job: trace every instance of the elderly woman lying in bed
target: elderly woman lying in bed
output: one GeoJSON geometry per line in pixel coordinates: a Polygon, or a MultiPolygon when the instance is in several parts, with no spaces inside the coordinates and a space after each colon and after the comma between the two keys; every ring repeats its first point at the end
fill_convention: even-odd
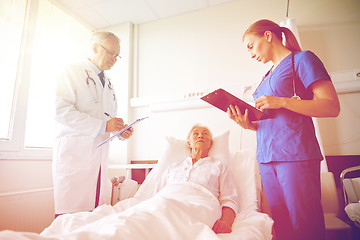
{"type": "Polygon", "coordinates": [[[217,233],[231,233],[231,227],[238,211],[238,197],[237,188],[229,168],[220,161],[215,161],[210,158],[208,154],[213,142],[211,133],[208,128],[200,126],[194,126],[188,134],[187,143],[190,148],[191,152],[190,156],[182,162],[175,163],[169,166],[155,188],[156,193],[160,189],[168,184],[174,183],[189,182],[197,183],[210,191],[219,200],[222,211],[222,215],[220,219],[216,221],[212,229],[217,233]]]}
{"type": "MultiPolygon", "coordinates": [[[[237,187],[229,168],[220,161],[213,160],[208,154],[213,142],[212,135],[208,128],[200,126],[194,126],[188,136],[187,143],[190,148],[190,156],[182,161],[173,163],[166,169],[156,185],[152,197],[145,199],[132,198],[121,201],[114,206],[106,205],[99,206],[92,212],[85,212],[63,215],[55,219],[53,223],[39,235],[32,233],[22,233],[8,232],[8,237],[18,237],[17,239],[114,239],[196,239],[219,239],[216,233],[229,233],[239,208],[237,187]],[[21,238],[15,234],[21,234],[21,238]]],[[[0,240],[2,236],[0,232],[0,240]]]]}

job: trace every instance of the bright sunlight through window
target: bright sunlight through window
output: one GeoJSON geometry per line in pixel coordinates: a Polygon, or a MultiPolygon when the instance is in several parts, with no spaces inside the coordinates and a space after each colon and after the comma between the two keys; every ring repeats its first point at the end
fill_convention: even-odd
{"type": "Polygon", "coordinates": [[[2,76],[0,92],[0,110],[1,114],[0,121],[0,139],[5,140],[10,140],[11,136],[11,122],[14,96],[16,96],[15,91],[15,85],[17,77],[17,72],[20,56],[20,51],[25,18],[27,0],[20,0],[18,1],[0,1],[0,44],[1,48],[0,61],[0,71],[2,76]]]}
{"type": "Polygon", "coordinates": [[[88,53],[89,40],[91,31],[71,18],[46,0],[41,0],[39,6],[32,58],[32,65],[30,83],[28,107],[25,138],[25,147],[30,148],[48,148],[52,147],[54,136],[54,130],[55,122],[54,118],[55,102],[55,82],[58,72],[62,69],[64,65],[87,57],[88,53]]]}

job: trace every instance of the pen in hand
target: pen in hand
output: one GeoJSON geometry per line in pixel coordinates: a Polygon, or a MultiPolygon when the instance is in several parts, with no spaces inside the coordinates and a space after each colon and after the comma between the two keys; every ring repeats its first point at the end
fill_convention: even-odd
{"type": "MultiPolygon", "coordinates": [[[[112,132],[122,130],[122,129],[127,127],[129,125],[125,124],[121,118],[116,118],[112,117],[109,113],[105,112],[104,111],[104,115],[108,116],[107,117],[111,118],[107,123],[105,132],[112,132]]],[[[130,137],[132,134],[133,130],[131,127],[124,132],[123,132],[121,136],[126,139],[130,137]]]]}
{"type": "Polygon", "coordinates": [[[107,122],[111,122],[110,124],[115,126],[113,126],[117,132],[118,130],[119,129],[116,129],[120,127],[121,129],[125,127],[126,127],[126,126],[123,121],[123,119],[119,118],[115,118],[110,115],[109,113],[105,112],[104,111],[104,115],[105,115],[111,119],[107,122]]]}
{"type": "Polygon", "coordinates": [[[105,112],[104,111],[104,115],[105,115],[110,118],[107,122],[106,124],[106,128],[105,132],[112,132],[119,131],[125,127],[123,120],[124,119],[119,118],[115,118],[110,115],[109,113],[105,112]]]}
{"type": "Polygon", "coordinates": [[[106,112],[104,114],[110,118],[113,118],[111,115],[106,112]]]}

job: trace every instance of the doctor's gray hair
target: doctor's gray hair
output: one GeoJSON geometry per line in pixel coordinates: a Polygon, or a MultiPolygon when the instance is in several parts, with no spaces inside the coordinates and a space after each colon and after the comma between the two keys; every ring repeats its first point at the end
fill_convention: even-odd
{"type": "Polygon", "coordinates": [[[111,38],[115,40],[120,44],[120,40],[115,34],[111,32],[101,31],[94,31],[92,35],[90,41],[90,43],[91,45],[95,43],[102,44],[108,39],[111,38]]]}
{"type": "Polygon", "coordinates": [[[189,141],[191,134],[195,128],[199,127],[204,128],[206,128],[209,132],[211,140],[212,138],[213,140],[213,136],[212,133],[208,127],[198,124],[195,124],[191,129],[189,132],[186,140],[189,141]]]}

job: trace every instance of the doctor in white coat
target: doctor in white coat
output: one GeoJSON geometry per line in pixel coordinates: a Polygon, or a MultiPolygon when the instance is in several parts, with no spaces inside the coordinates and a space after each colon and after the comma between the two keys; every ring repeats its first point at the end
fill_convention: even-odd
{"type": "MultiPolygon", "coordinates": [[[[120,41],[117,36],[109,32],[95,32],[91,39],[91,56],[82,63],[69,65],[57,80],[56,91],[56,113],[57,131],[53,159],[53,175],[55,210],[56,216],[62,214],[83,211],[91,211],[98,205],[109,203],[111,194],[111,186],[108,176],[108,165],[109,143],[96,148],[99,143],[108,138],[111,132],[121,130],[126,126],[121,118],[111,118],[117,114],[117,103],[114,88],[107,76],[103,74],[103,83],[101,79],[104,70],[109,70],[116,62],[120,52],[120,41]]],[[[124,132],[121,136],[126,139],[132,135],[132,129],[124,132]]]]}

